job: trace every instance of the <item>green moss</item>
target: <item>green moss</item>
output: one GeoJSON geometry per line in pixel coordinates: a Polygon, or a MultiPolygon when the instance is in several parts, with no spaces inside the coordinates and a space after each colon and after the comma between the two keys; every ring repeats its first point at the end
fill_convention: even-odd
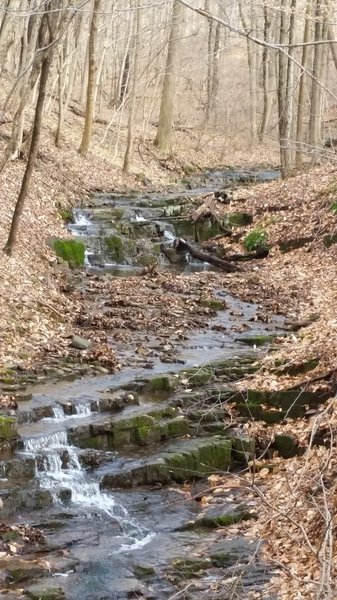
{"type": "Polygon", "coordinates": [[[73,222],[73,215],[71,210],[66,208],[61,208],[59,211],[61,217],[65,223],[69,223],[73,222]]]}
{"type": "Polygon", "coordinates": [[[15,438],[17,435],[17,419],[14,417],[4,415],[0,415],[0,439],[6,439],[15,438]]]}
{"type": "Polygon", "coordinates": [[[337,243],[337,234],[328,234],[323,237],[323,243],[326,248],[330,248],[333,245],[337,243]]]}
{"type": "Polygon", "coordinates": [[[124,247],[123,242],[121,236],[113,235],[109,237],[104,237],[103,240],[104,247],[109,256],[118,263],[124,262],[124,247]]]}
{"type": "Polygon", "coordinates": [[[168,392],[173,391],[174,387],[172,379],[167,376],[160,376],[152,378],[149,382],[149,386],[151,391],[156,392],[168,392]]]}
{"type": "Polygon", "coordinates": [[[80,267],[84,265],[85,259],[85,247],[84,243],[75,239],[57,239],[52,241],[52,246],[57,256],[68,262],[70,267],[80,267]]]}
{"type": "Polygon", "coordinates": [[[150,426],[145,425],[137,427],[134,432],[134,442],[142,446],[148,445],[160,442],[161,438],[162,438],[164,426],[157,423],[150,426]]]}
{"type": "Polygon", "coordinates": [[[193,173],[197,171],[197,167],[195,165],[189,164],[187,164],[182,166],[182,169],[185,174],[185,175],[193,173]]]}
{"type": "Polygon", "coordinates": [[[209,528],[210,529],[220,527],[227,527],[245,520],[248,520],[252,518],[251,513],[247,512],[236,512],[232,513],[215,516],[205,515],[193,522],[188,524],[184,529],[193,529],[199,527],[209,528]]]}
{"type": "Polygon", "coordinates": [[[171,420],[166,423],[167,430],[167,434],[169,438],[177,437],[182,436],[187,434],[189,430],[189,425],[187,420],[183,418],[177,417],[179,418],[173,419],[171,420]]]}
{"type": "Polygon", "coordinates": [[[199,367],[195,369],[191,369],[187,370],[184,374],[188,380],[188,385],[192,387],[198,387],[203,385],[214,379],[214,373],[211,366],[205,366],[203,367],[199,367]]]}
{"type": "Polygon", "coordinates": [[[216,221],[209,219],[205,220],[205,221],[195,224],[195,241],[200,243],[214,237],[219,234],[223,231],[223,227],[216,221]]]}
{"type": "Polygon", "coordinates": [[[145,266],[150,266],[156,263],[157,263],[157,258],[152,254],[144,254],[142,255],[137,257],[136,261],[135,262],[137,265],[147,267],[145,266]]]}
{"type": "Polygon", "coordinates": [[[247,436],[237,436],[232,439],[232,447],[233,459],[241,463],[246,463],[250,460],[254,458],[255,454],[255,439],[247,436]]]}
{"type": "Polygon", "coordinates": [[[253,222],[253,218],[252,215],[244,212],[238,212],[236,213],[232,213],[227,216],[226,220],[226,224],[228,227],[241,226],[245,226],[249,225],[253,222]]]}
{"type": "Polygon", "coordinates": [[[225,307],[225,303],[222,301],[215,298],[205,298],[200,301],[200,305],[206,307],[210,308],[217,311],[219,310],[223,310],[225,307]]]}
{"type": "Polygon", "coordinates": [[[110,212],[111,217],[117,220],[119,220],[123,218],[124,214],[124,209],[120,208],[111,208],[109,212],[110,212]]]}
{"type": "Polygon", "coordinates": [[[172,566],[175,571],[175,578],[178,580],[183,580],[192,578],[196,577],[204,571],[211,567],[211,562],[209,558],[202,558],[194,559],[185,558],[181,559],[177,559],[173,561],[172,566]]]}
{"type": "Polygon", "coordinates": [[[249,336],[237,338],[235,340],[250,346],[262,346],[271,343],[276,336],[274,335],[255,335],[253,336],[249,336]]]}
{"type": "Polygon", "coordinates": [[[268,235],[265,229],[258,227],[252,231],[244,238],[243,245],[246,251],[249,252],[267,248],[268,244],[268,235]]]}
{"type": "Polygon", "coordinates": [[[309,372],[317,367],[319,363],[319,358],[314,358],[316,359],[311,359],[299,364],[287,364],[287,362],[283,360],[279,360],[275,361],[276,367],[274,371],[280,375],[288,374],[292,376],[295,376],[309,372]]]}
{"type": "Polygon", "coordinates": [[[241,415],[250,418],[262,420],[268,423],[273,423],[281,421],[286,417],[293,418],[299,418],[304,416],[307,411],[307,407],[316,408],[329,396],[327,392],[320,393],[305,392],[295,389],[276,392],[265,392],[257,390],[247,390],[247,402],[237,402],[237,407],[241,415]]]}
{"type": "Polygon", "coordinates": [[[273,446],[279,453],[281,457],[286,458],[290,458],[295,456],[299,453],[299,449],[295,441],[291,436],[284,434],[277,434],[275,438],[273,446]]]}

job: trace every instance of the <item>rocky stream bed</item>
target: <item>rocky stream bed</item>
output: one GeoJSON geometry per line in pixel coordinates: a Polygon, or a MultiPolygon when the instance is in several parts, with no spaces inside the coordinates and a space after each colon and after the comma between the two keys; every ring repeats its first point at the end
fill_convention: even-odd
{"type": "MultiPolygon", "coordinates": [[[[253,592],[261,592],[263,598],[272,598],[262,589],[274,570],[261,556],[260,541],[246,535],[226,536],[226,527],[235,523],[257,518],[248,501],[245,487],[228,485],[226,491],[219,489],[205,509],[200,501],[209,476],[246,470],[248,461],[265,450],[260,441],[246,436],[244,426],[247,419],[261,418],[268,422],[280,421],[286,416],[300,416],[318,405],[325,397],[312,393],[301,394],[296,390],[269,394],[250,390],[238,392],[235,383],[258,368],[259,353],[282,331],[283,318],[273,316],[265,323],[254,320],[258,307],[234,299],[223,289],[218,289],[207,325],[189,332],[180,343],[171,344],[169,360],[163,360],[162,352],[152,353],[150,370],[142,362],[133,361],[126,343],[120,350],[130,365],[116,374],[102,373],[95,377],[83,375],[70,381],[24,382],[18,399],[19,405],[15,415],[4,414],[0,417],[1,451],[0,497],[2,502],[2,520],[11,525],[29,524],[42,532],[45,537],[10,559],[2,551],[0,561],[0,598],[30,598],[34,600],[99,600],[193,598],[242,598],[253,592]]],[[[75,210],[71,230],[85,246],[86,268],[97,277],[128,276],[156,262],[163,267],[191,272],[210,268],[185,256],[172,263],[162,251],[163,243],[169,253],[173,237],[178,235],[199,242],[219,233],[210,222],[197,227],[183,216],[184,208],[190,197],[225,180],[224,174],[217,173],[198,186],[176,192],[145,195],[97,195],[91,206],[75,210]]],[[[287,437],[279,435],[272,447],[286,457],[300,451],[287,437]]],[[[3,545],[15,540],[15,530],[2,534],[3,545]]],[[[226,181],[244,175],[231,173],[226,181]]],[[[249,217],[235,217],[238,222],[249,217]]]]}

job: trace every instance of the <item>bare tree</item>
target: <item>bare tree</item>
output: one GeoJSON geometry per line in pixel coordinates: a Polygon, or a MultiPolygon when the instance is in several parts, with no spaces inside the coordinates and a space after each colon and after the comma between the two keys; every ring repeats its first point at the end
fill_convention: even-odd
{"type": "Polygon", "coordinates": [[[126,150],[125,151],[123,166],[123,170],[125,173],[129,173],[130,162],[130,158],[132,150],[133,132],[135,112],[138,69],[139,57],[140,36],[141,26],[141,7],[140,0],[137,0],[135,5],[136,11],[135,23],[136,23],[133,40],[133,56],[132,79],[132,89],[129,108],[128,126],[126,150]]]}
{"type": "Polygon", "coordinates": [[[101,10],[102,0],[94,0],[90,31],[88,47],[88,79],[86,100],[85,121],[82,139],[79,149],[79,153],[83,155],[86,154],[89,148],[92,134],[92,128],[94,116],[94,106],[95,90],[97,83],[97,29],[101,10]]]}
{"type": "MultiPolygon", "coordinates": [[[[41,64],[39,89],[35,112],[34,122],[29,153],[28,159],[18,199],[16,203],[9,234],[7,241],[3,249],[7,255],[12,255],[13,249],[16,242],[20,219],[28,192],[30,183],[38,153],[43,111],[46,94],[49,72],[52,56],[52,48],[44,53],[41,64]]],[[[51,32],[51,25],[47,11],[42,18],[39,33],[39,47],[44,47],[49,45],[52,41],[51,32]]],[[[51,7],[49,2],[45,7],[45,12],[51,7]]]]}
{"type": "MultiPolygon", "coordinates": [[[[261,121],[258,134],[260,143],[264,142],[265,137],[269,123],[273,104],[273,97],[272,90],[270,89],[272,77],[272,59],[271,52],[267,45],[263,47],[262,60],[262,77],[263,99],[263,108],[261,121]]],[[[266,43],[270,42],[271,38],[272,18],[272,12],[264,1],[263,10],[263,37],[266,43]]]]}
{"type": "MultiPolygon", "coordinates": [[[[306,130],[305,129],[305,118],[306,112],[305,107],[307,94],[308,76],[303,70],[300,76],[297,110],[297,120],[296,143],[296,168],[303,168],[303,162],[305,143],[306,130]]],[[[309,65],[309,59],[310,47],[308,44],[311,38],[311,26],[312,4],[312,0],[307,0],[303,38],[303,44],[301,62],[303,69],[307,70],[309,65]]]]}
{"type": "Polygon", "coordinates": [[[179,39],[181,27],[182,12],[182,8],[179,0],[173,0],[172,14],[170,32],[168,44],[166,64],[160,110],[158,127],[156,137],[154,143],[161,152],[172,153],[172,134],[175,88],[174,90],[175,74],[175,70],[177,67],[177,61],[179,49],[179,39]]]}

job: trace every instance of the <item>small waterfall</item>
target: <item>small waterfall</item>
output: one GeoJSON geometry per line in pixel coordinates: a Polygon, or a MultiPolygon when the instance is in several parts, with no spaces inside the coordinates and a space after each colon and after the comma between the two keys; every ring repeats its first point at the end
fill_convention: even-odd
{"type": "Polygon", "coordinates": [[[63,419],[65,415],[64,416],[64,411],[62,407],[58,406],[59,407],[54,407],[52,410],[54,418],[57,419],[63,419]]]}
{"type": "Polygon", "coordinates": [[[88,416],[92,413],[90,401],[86,403],[76,404],[75,407],[76,415],[81,416],[88,416]]]}
{"type": "Polygon", "coordinates": [[[75,210],[77,211],[74,211],[74,225],[78,227],[81,227],[86,228],[91,225],[91,222],[88,218],[84,211],[79,210],[75,210]]]}
{"type": "MultiPolygon", "coordinates": [[[[112,496],[100,490],[99,482],[91,479],[81,465],[77,447],[69,445],[66,430],[47,434],[41,437],[28,439],[24,443],[24,452],[34,456],[36,461],[36,475],[42,488],[49,490],[55,503],[61,503],[59,494],[60,490],[69,489],[71,493],[71,501],[91,514],[104,514],[118,522],[122,531],[122,535],[127,537],[127,542],[122,549],[130,548],[145,544],[152,538],[151,534],[132,519],[125,508],[116,502],[112,496]]],[[[91,411],[89,403],[76,406],[79,415],[88,415],[91,411]]]]}
{"type": "Polygon", "coordinates": [[[176,237],[172,232],[168,230],[164,230],[163,234],[165,239],[165,241],[172,243],[173,243],[176,238],[176,237]]]}

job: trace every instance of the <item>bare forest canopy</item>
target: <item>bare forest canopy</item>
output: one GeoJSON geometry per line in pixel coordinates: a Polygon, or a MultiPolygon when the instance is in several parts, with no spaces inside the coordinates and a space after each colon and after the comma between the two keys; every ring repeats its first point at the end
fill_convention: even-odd
{"type": "Polygon", "coordinates": [[[156,146],[159,152],[169,156],[174,150],[174,134],[179,129],[217,132],[227,138],[249,140],[254,144],[278,144],[283,177],[287,176],[294,170],[332,156],[337,118],[337,91],[335,83],[337,63],[337,47],[335,39],[335,3],[330,0],[263,0],[60,0],[3,0],[0,9],[0,74],[5,92],[1,115],[2,124],[10,122],[12,128],[5,152],[0,158],[0,174],[9,166],[9,162],[21,156],[27,159],[27,167],[5,250],[9,255],[15,242],[17,227],[38,152],[40,136],[46,114],[55,113],[56,121],[54,143],[59,148],[67,139],[67,116],[70,111],[83,118],[83,132],[78,151],[84,155],[89,151],[96,123],[105,125],[101,144],[110,147],[112,155],[124,154],[123,169],[127,174],[131,167],[136,138],[156,146]],[[128,131],[122,148],[120,142],[120,131],[128,131]]]}

